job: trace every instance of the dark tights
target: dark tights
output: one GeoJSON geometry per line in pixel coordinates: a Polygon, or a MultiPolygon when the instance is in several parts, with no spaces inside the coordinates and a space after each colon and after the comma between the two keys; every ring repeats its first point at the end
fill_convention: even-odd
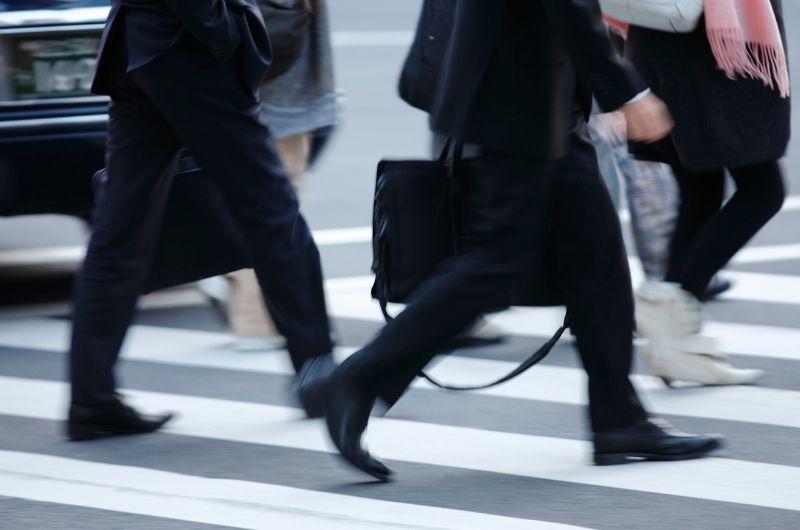
{"type": "Polygon", "coordinates": [[[671,257],[667,281],[680,283],[684,289],[699,297],[704,292],[714,275],[729,262],[732,257],[781,209],[785,196],[785,191],[781,169],[777,162],[766,162],[729,171],[736,185],[736,191],[732,198],[721,208],[724,198],[725,171],[695,172],[680,166],[672,166],[680,188],[681,202],[679,216],[670,251],[671,257]]]}

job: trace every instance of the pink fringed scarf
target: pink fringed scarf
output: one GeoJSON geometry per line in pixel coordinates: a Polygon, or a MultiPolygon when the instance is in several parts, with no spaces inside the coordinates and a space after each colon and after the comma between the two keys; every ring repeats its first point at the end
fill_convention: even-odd
{"type": "MultiPolygon", "coordinates": [[[[775,14],[770,0],[705,0],[704,6],[706,29],[710,45],[719,67],[731,79],[742,76],[760,80],[767,86],[778,91],[781,97],[788,97],[790,93],[790,81],[787,60],[775,14]]],[[[624,31],[626,27],[618,21],[611,21],[613,26],[624,31]]]]}

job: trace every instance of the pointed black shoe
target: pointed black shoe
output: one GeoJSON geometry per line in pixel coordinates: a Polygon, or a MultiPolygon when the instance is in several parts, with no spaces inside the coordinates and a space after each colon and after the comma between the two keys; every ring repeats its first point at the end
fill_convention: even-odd
{"type": "Polygon", "coordinates": [[[374,400],[344,385],[334,379],[327,394],[326,413],[326,424],[331,439],[343,458],[350,464],[380,481],[387,482],[391,479],[392,471],[384,464],[370,455],[368,451],[362,446],[362,438],[367,426],[374,400]]]}
{"type": "Polygon", "coordinates": [[[151,415],[144,415],[127,405],[119,398],[115,398],[113,402],[100,406],[93,407],[72,404],[70,408],[66,429],[66,434],[71,441],[82,441],[114,436],[132,435],[150,433],[156,431],[173,418],[173,414],[151,415]]]}
{"type": "Polygon", "coordinates": [[[659,419],[647,419],[627,428],[618,429],[594,434],[594,462],[598,465],[615,465],[640,460],[663,461],[674,461],[700,458],[721,447],[724,440],[720,435],[692,435],[678,431],[668,423],[659,419]]]}

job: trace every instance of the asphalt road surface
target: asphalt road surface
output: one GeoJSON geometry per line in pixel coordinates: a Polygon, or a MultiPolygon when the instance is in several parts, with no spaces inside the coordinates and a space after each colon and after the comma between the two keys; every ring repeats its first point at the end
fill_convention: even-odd
{"type": "MultiPolygon", "coordinates": [[[[395,467],[399,480],[389,485],[374,485],[341,464],[333,454],[319,422],[304,420],[288,393],[292,375],[284,351],[239,351],[218,312],[193,286],[143,298],[137,321],[127,341],[119,376],[126,396],[146,410],[176,410],[181,416],[163,434],[70,445],[61,438],[61,423],[66,407],[64,377],[71,277],[82,251],[85,229],[78,221],[50,216],[0,221],[0,529],[200,529],[208,527],[361,529],[401,528],[494,530],[507,528],[790,529],[800,527],[800,202],[800,146],[795,142],[785,162],[792,195],[781,214],[738,256],[725,273],[736,287],[708,308],[712,319],[706,330],[738,366],[765,368],[767,376],[755,387],[667,389],[638,366],[635,381],[650,409],[687,431],[724,433],[729,445],[714,458],[691,462],[640,464],[609,468],[592,467],[585,418],[585,379],[569,338],[562,342],[548,360],[517,380],[492,391],[460,395],[437,391],[419,382],[396,408],[373,423],[367,437],[371,449],[395,467]]],[[[341,337],[339,355],[345,356],[380,329],[381,313],[369,299],[370,213],[375,163],[382,157],[422,156],[429,150],[425,115],[407,108],[395,96],[396,79],[417,13],[419,0],[333,0],[338,82],[346,95],[340,131],[325,158],[309,177],[303,202],[323,254],[330,308],[341,337]]],[[[561,310],[517,309],[492,317],[509,335],[502,345],[461,350],[437,363],[432,373],[452,383],[484,382],[509,370],[557,327],[561,310]]],[[[791,21],[800,21],[800,1],[785,1],[791,48],[800,51],[800,36],[791,21]]],[[[632,259],[633,276],[640,277],[638,264],[632,259]]]]}

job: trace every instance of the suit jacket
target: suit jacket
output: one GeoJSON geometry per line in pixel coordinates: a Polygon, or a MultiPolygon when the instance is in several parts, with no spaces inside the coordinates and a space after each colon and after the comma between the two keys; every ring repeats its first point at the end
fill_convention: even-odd
{"type": "Polygon", "coordinates": [[[109,64],[113,59],[112,49],[119,44],[126,46],[128,59],[127,71],[131,71],[144,66],[164,53],[180,38],[194,38],[205,47],[212,56],[221,61],[229,60],[238,49],[243,48],[244,52],[243,62],[245,81],[255,92],[263,80],[271,62],[272,55],[266,28],[259,9],[252,0],[122,0],[112,0],[112,6],[101,40],[96,73],[92,89],[97,94],[108,94],[109,87],[108,82],[109,64]]]}
{"type": "Polygon", "coordinates": [[[605,111],[616,110],[645,88],[644,84],[613,48],[602,20],[598,0],[457,0],[452,36],[444,58],[432,111],[432,125],[434,129],[499,152],[541,158],[559,158],[568,154],[570,133],[581,114],[589,115],[593,95],[605,111]]]}
{"type": "Polygon", "coordinates": [[[430,113],[433,107],[440,72],[451,36],[455,16],[456,0],[424,0],[413,44],[405,61],[399,82],[399,93],[401,98],[411,106],[430,113]]]}

